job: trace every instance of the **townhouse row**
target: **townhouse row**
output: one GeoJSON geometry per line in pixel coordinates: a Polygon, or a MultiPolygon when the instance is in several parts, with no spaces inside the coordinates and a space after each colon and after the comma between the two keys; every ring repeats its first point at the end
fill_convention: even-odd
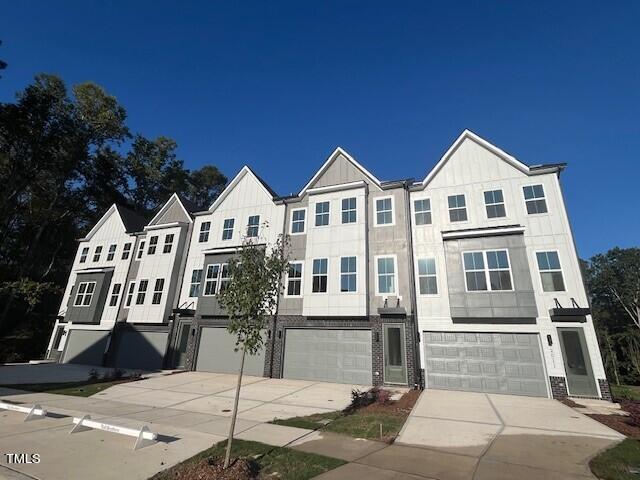
{"type": "Polygon", "coordinates": [[[246,372],[253,375],[370,385],[389,385],[516,394],[549,397],[577,396],[611,398],[559,181],[564,164],[528,166],[470,131],[464,131],[423,180],[381,181],[341,148],[336,149],[298,194],[281,197],[245,165],[207,211],[198,211],[176,193],[148,221],[114,204],[80,243],[46,355],[58,361],[150,370],[168,368],[235,373],[239,363],[232,336],[225,330],[228,320],[216,297],[229,280],[227,265],[246,237],[268,245],[284,233],[290,238],[290,263],[277,309],[264,332],[264,350],[246,360],[246,372]]]}

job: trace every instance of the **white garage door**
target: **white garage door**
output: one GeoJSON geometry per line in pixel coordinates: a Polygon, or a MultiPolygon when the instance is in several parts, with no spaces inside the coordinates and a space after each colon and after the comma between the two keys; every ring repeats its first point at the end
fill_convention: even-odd
{"type": "Polygon", "coordinates": [[[368,385],[372,384],[372,373],[371,330],[287,329],[285,340],[283,378],[288,378],[353,384],[368,385]]]}
{"type": "Polygon", "coordinates": [[[87,330],[75,329],[68,332],[68,337],[65,344],[62,362],[65,363],[86,364],[87,365],[102,366],[103,362],[103,358],[107,344],[109,331],[87,330]]]}
{"type": "Polygon", "coordinates": [[[434,332],[424,332],[425,356],[426,363],[425,370],[427,388],[472,391],[548,397],[544,366],[539,341],[539,334],[507,333],[434,332]]]}
{"type": "MultiPolygon", "coordinates": [[[[196,370],[209,372],[237,374],[239,369],[241,360],[239,352],[235,352],[235,335],[230,334],[226,328],[222,327],[202,327],[196,362],[196,370]]],[[[247,375],[260,376],[264,376],[265,346],[255,355],[246,354],[243,373],[247,375]]],[[[267,336],[263,333],[263,339],[267,336]]]]}

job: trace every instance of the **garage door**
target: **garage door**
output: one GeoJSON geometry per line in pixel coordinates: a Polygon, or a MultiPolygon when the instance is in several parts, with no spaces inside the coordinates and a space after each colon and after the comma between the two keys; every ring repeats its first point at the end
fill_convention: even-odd
{"type": "Polygon", "coordinates": [[[499,333],[424,332],[426,367],[425,371],[427,388],[473,391],[548,397],[543,363],[538,334],[499,333]]]}
{"type": "Polygon", "coordinates": [[[314,329],[286,329],[283,378],[288,378],[353,384],[368,385],[372,384],[372,374],[371,331],[365,330],[336,330],[314,329]]]}
{"type": "Polygon", "coordinates": [[[162,369],[167,344],[168,332],[158,332],[130,330],[125,330],[118,333],[115,357],[115,365],[120,368],[138,369],[148,371],[162,369]]]}
{"type": "MultiPolygon", "coordinates": [[[[236,337],[228,332],[226,328],[212,327],[202,328],[196,361],[196,370],[201,371],[236,374],[240,366],[240,353],[234,351],[236,337]]],[[[244,374],[258,376],[264,376],[264,371],[265,349],[263,349],[255,355],[245,355],[244,374]]],[[[266,331],[262,338],[266,339],[266,331]]]]}
{"type": "Polygon", "coordinates": [[[103,356],[107,345],[108,335],[109,331],[85,330],[81,330],[75,329],[68,332],[63,355],[62,363],[70,363],[102,366],[103,362],[103,356]]]}

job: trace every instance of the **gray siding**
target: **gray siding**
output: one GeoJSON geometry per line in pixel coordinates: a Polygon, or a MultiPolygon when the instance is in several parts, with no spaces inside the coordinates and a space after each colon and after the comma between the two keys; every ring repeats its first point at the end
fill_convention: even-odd
{"type": "MultiPolygon", "coordinates": [[[[206,277],[206,272],[209,265],[226,263],[234,255],[230,253],[214,253],[212,254],[206,254],[203,269],[201,287],[197,305],[196,314],[198,316],[217,316],[226,315],[225,310],[221,308],[218,302],[217,296],[204,296],[206,277]]],[[[189,276],[192,272],[188,272],[189,276]]]]}
{"type": "Polygon", "coordinates": [[[161,217],[157,219],[154,223],[154,225],[167,224],[177,222],[188,223],[191,219],[186,215],[184,210],[178,201],[174,201],[168,208],[161,217]]]}
{"type": "Polygon", "coordinates": [[[370,181],[362,173],[359,169],[358,169],[342,155],[339,155],[310,187],[311,188],[315,188],[335,185],[353,182],[363,180],[370,181]]]}
{"type": "Polygon", "coordinates": [[[79,272],[76,279],[76,283],[72,289],[67,308],[65,319],[67,322],[89,324],[99,324],[104,308],[107,296],[109,292],[113,271],[105,271],[107,272],[85,273],[79,272]],[[96,282],[95,288],[90,306],[82,307],[74,306],[75,299],[79,284],[85,282],[96,282]]]}

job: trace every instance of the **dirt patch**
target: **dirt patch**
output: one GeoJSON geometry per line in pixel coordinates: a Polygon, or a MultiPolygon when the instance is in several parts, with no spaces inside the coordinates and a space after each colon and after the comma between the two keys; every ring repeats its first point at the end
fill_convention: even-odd
{"type": "Polygon", "coordinates": [[[259,466],[254,460],[241,458],[233,461],[229,468],[223,470],[223,460],[212,457],[210,458],[201,460],[201,461],[183,465],[183,467],[175,471],[171,478],[177,480],[251,480],[259,478],[259,466]]]}
{"type": "Polygon", "coordinates": [[[619,402],[622,410],[630,414],[628,416],[618,415],[587,414],[588,416],[628,437],[636,439],[640,439],[640,402],[625,400],[620,400],[619,402]]]}
{"type": "Polygon", "coordinates": [[[404,415],[408,415],[412,409],[420,395],[420,390],[411,390],[406,393],[399,399],[395,401],[389,401],[384,403],[376,402],[368,406],[359,408],[358,411],[362,413],[386,413],[404,415]]]}
{"type": "Polygon", "coordinates": [[[577,403],[569,398],[565,397],[565,398],[560,399],[560,402],[572,408],[584,408],[586,407],[582,405],[577,403]]]}

